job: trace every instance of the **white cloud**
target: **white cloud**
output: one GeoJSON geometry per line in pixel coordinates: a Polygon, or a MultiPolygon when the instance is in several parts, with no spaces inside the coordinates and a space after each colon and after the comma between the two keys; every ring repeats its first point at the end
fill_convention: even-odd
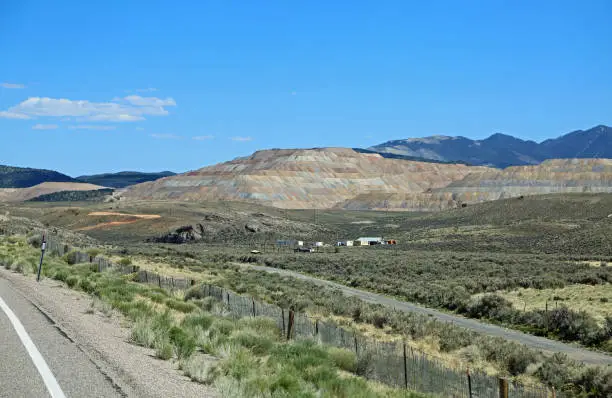
{"type": "Polygon", "coordinates": [[[135,130],[139,131],[143,131],[146,130],[142,127],[136,127],[135,130]]]}
{"type": "Polygon", "coordinates": [[[150,88],[137,89],[134,91],[139,92],[153,92],[157,91],[157,88],[149,87],[150,88]]]}
{"type": "Polygon", "coordinates": [[[0,118],[13,119],[31,119],[31,117],[25,114],[8,111],[0,111],[0,118]]]}
{"type": "Polygon", "coordinates": [[[194,141],[195,140],[201,141],[214,139],[214,136],[212,135],[205,135],[201,136],[196,136],[192,137],[194,141]]]}
{"type": "MultiPolygon", "coordinates": [[[[155,107],[176,106],[175,100],[169,97],[164,100],[154,97],[143,97],[136,95],[131,95],[123,98],[123,100],[131,104],[136,106],[151,107],[155,107]]],[[[120,101],[121,99],[117,99],[120,101]]]]}
{"type": "Polygon", "coordinates": [[[159,134],[153,133],[155,134],[151,134],[151,137],[158,139],[180,139],[181,137],[174,134],[159,134]]]}
{"type": "Polygon", "coordinates": [[[26,86],[22,84],[11,83],[3,82],[4,83],[0,83],[0,87],[7,89],[24,89],[26,86]]]}
{"type": "Polygon", "coordinates": [[[69,129],[80,130],[91,130],[106,131],[115,130],[116,126],[95,125],[76,125],[74,126],[69,126],[69,129]]]}
{"type": "Polygon", "coordinates": [[[32,129],[37,130],[53,130],[58,128],[59,126],[55,124],[37,124],[33,126],[32,129]]]}
{"type": "Polygon", "coordinates": [[[233,141],[241,142],[245,142],[252,141],[253,139],[253,138],[249,136],[250,137],[246,137],[237,136],[229,138],[233,141]]]}
{"type": "Polygon", "coordinates": [[[154,97],[142,97],[135,95],[122,98],[116,98],[109,102],[92,102],[85,100],[56,99],[45,97],[31,97],[5,111],[0,111],[0,118],[28,119],[38,117],[58,117],[62,118],[73,117],[78,120],[116,122],[128,122],[145,120],[145,116],[164,116],[170,114],[165,107],[176,106],[176,102],[171,98],[161,99],[154,97]]]}

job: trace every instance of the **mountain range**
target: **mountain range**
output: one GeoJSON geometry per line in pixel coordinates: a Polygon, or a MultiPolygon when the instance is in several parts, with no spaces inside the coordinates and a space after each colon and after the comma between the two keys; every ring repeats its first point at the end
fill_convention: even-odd
{"type": "Polygon", "coordinates": [[[389,141],[373,146],[367,149],[383,154],[391,154],[403,156],[449,162],[465,162],[469,164],[504,168],[509,166],[528,165],[538,164],[547,159],[586,158],[612,158],[612,127],[600,125],[590,129],[574,131],[556,138],[537,143],[533,141],[519,139],[512,136],[498,133],[482,140],[474,140],[460,136],[447,136],[439,135],[422,138],[413,138],[389,141]]]}
{"type": "Polygon", "coordinates": [[[497,133],[484,140],[470,140],[464,137],[437,136],[388,142],[368,149],[350,148],[274,149],[257,151],[251,155],[177,175],[171,172],[151,173],[127,172],[73,178],[53,171],[3,166],[0,170],[0,201],[8,201],[39,200],[104,200],[104,188],[120,188],[110,199],[134,200],[213,201],[247,201],[282,208],[300,208],[383,209],[417,211],[433,211],[496,199],[553,193],[586,192],[612,192],[612,158],[612,138],[612,128],[599,126],[589,130],[573,132],[538,144],[497,133]],[[549,155],[562,159],[548,159],[549,155]]]}

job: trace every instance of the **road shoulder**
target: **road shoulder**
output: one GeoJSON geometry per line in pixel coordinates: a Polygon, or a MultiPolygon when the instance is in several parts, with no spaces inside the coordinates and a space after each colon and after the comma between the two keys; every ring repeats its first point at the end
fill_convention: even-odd
{"type": "Polygon", "coordinates": [[[176,363],[158,360],[152,350],[129,344],[129,329],[120,315],[107,316],[97,311],[91,313],[91,297],[83,293],[69,289],[64,284],[46,278],[38,284],[34,279],[0,268],[0,277],[10,282],[12,288],[24,297],[43,313],[55,326],[85,354],[108,379],[123,396],[136,397],[181,397],[185,396],[214,397],[218,395],[210,387],[195,383],[181,374],[176,363]]]}

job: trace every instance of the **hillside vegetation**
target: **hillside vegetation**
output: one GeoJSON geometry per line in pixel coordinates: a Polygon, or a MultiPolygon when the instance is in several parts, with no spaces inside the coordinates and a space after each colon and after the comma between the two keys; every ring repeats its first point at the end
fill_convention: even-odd
{"type": "Polygon", "coordinates": [[[126,171],[122,172],[80,176],[75,179],[79,181],[113,188],[123,188],[128,186],[150,181],[154,181],[161,178],[175,175],[175,173],[168,171],[153,173],[149,173],[130,171],[126,171]]]}
{"type": "Polygon", "coordinates": [[[101,201],[113,193],[114,189],[97,189],[99,190],[81,191],[62,191],[41,195],[31,199],[28,201],[37,202],[69,202],[92,201],[101,201]]]}
{"type": "Polygon", "coordinates": [[[68,176],[55,171],[42,169],[26,168],[0,165],[0,188],[27,188],[46,182],[77,182],[76,180],[68,176]]]}

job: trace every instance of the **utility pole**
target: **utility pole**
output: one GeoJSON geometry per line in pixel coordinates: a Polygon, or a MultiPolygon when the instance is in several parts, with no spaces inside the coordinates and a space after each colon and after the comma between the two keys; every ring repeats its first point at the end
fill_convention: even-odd
{"type": "Polygon", "coordinates": [[[37,282],[41,281],[40,280],[41,271],[46,247],[46,240],[45,233],[43,233],[42,238],[41,250],[41,254],[40,261],[37,274],[37,282]]]}

